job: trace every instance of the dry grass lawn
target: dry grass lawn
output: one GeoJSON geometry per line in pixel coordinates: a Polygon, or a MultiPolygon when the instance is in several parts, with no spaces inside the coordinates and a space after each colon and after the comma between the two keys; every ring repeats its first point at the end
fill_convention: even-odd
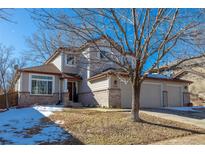
{"type": "Polygon", "coordinates": [[[151,144],[155,142],[185,136],[196,134],[204,134],[205,130],[198,128],[194,126],[166,120],[148,115],[141,112],[141,117],[143,120],[143,122],[135,123],[131,122],[130,117],[130,112],[105,112],[92,110],[80,109],[67,109],[61,112],[57,112],[49,118],[53,121],[59,121],[63,122],[59,125],[67,131],[72,134],[73,137],[79,142],[74,144],[151,144]]]}

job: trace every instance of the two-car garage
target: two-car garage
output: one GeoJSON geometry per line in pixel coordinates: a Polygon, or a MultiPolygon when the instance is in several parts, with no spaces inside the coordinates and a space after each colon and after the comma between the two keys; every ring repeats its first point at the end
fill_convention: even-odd
{"type": "MultiPolygon", "coordinates": [[[[184,80],[159,77],[147,77],[143,82],[141,86],[140,101],[140,107],[144,108],[148,108],[171,107],[175,107],[182,106],[190,102],[190,99],[188,91],[188,85],[192,82],[184,80]]],[[[127,76],[120,77],[113,73],[109,72],[107,72],[97,75],[89,79],[90,84],[96,84],[90,87],[93,92],[93,100],[100,106],[104,107],[131,108],[132,106],[132,88],[131,83],[127,76]],[[98,87],[97,91],[92,87],[98,87]],[[106,83],[106,86],[103,86],[102,83],[106,83]],[[98,89],[103,87],[105,89],[98,89]]]]}
{"type": "MultiPolygon", "coordinates": [[[[169,106],[172,107],[183,106],[183,93],[186,92],[186,89],[184,88],[186,84],[187,83],[179,82],[181,83],[175,82],[164,81],[154,80],[150,80],[146,81],[146,79],[142,84],[141,88],[140,99],[140,107],[150,108],[163,107],[169,106]]],[[[132,97],[131,96],[131,84],[129,83],[126,84],[122,82],[120,82],[121,96],[121,108],[131,108],[132,97]]]]}

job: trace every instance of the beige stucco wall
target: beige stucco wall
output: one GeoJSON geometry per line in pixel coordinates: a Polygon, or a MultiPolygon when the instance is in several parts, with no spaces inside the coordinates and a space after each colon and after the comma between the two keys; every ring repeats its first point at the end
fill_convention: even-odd
{"type": "Polygon", "coordinates": [[[29,92],[30,91],[29,88],[29,73],[22,72],[21,75],[21,91],[19,92],[29,92]]]}
{"type": "Polygon", "coordinates": [[[62,60],[62,54],[64,53],[60,53],[51,63],[53,63],[61,72],[62,70],[62,64],[63,60],[62,62],[63,58],[62,60]]]}
{"type": "Polygon", "coordinates": [[[85,105],[94,105],[98,106],[107,107],[109,106],[108,101],[108,93],[109,81],[107,77],[90,82],[91,81],[87,81],[87,85],[86,89],[80,89],[79,94],[79,101],[85,105]]]}
{"type": "Polygon", "coordinates": [[[107,77],[103,77],[105,78],[97,79],[94,81],[90,81],[89,80],[88,85],[92,91],[96,91],[108,89],[109,85],[109,81],[107,77]]]}
{"type": "Polygon", "coordinates": [[[101,107],[109,107],[109,95],[108,90],[97,90],[99,91],[94,91],[93,94],[95,100],[97,104],[101,107]]]}

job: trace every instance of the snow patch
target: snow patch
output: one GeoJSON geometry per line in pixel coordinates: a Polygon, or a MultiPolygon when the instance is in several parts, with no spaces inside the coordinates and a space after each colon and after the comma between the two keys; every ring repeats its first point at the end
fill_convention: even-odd
{"type": "Polygon", "coordinates": [[[45,123],[47,122],[42,122],[41,119],[50,116],[54,112],[58,111],[62,111],[63,107],[49,106],[37,106],[33,107],[17,109],[11,109],[5,112],[1,112],[0,115],[0,139],[7,141],[6,143],[1,143],[1,140],[0,140],[0,144],[19,144],[17,145],[28,144],[39,144],[43,142],[49,143],[51,142],[62,141],[69,138],[71,136],[65,130],[58,126],[58,124],[53,122],[45,123]],[[34,133],[30,134],[26,133],[30,130],[33,130],[34,128],[34,133]],[[35,129],[37,129],[36,131],[35,133],[35,129]]]}
{"type": "Polygon", "coordinates": [[[60,125],[65,123],[64,122],[63,120],[62,120],[56,120],[55,123],[60,125]]]}
{"type": "Polygon", "coordinates": [[[52,112],[61,111],[63,110],[63,107],[49,106],[37,106],[33,107],[33,108],[41,113],[45,116],[48,117],[54,113],[52,112]]]}

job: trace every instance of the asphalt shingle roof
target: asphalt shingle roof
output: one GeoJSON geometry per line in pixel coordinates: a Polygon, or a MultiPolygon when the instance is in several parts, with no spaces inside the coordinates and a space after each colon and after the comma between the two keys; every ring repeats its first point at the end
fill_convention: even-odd
{"type": "Polygon", "coordinates": [[[47,64],[33,67],[25,68],[20,70],[20,71],[27,72],[34,72],[45,73],[60,74],[61,74],[61,72],[54,64],[50,63],[51,64],[47,64]]]}

